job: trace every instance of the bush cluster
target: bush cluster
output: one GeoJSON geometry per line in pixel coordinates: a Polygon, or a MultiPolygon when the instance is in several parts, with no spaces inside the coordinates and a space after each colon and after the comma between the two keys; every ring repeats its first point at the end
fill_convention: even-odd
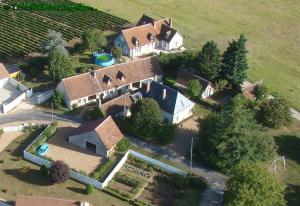
{"type": "Polygon", "coordinates": [[[173,186],[180,190],[191,187],[196,188],[202,190],[204,190],[207,186],[205,182],[200,177],[194,176],[185,176],[178,174],[172,174],[170,178],[170,179],[172,186],[173,186]]]}
{"type": "Polygon", "coordinates": [[[86,186],[86,194],[89,195],[93,193],[94,192],[94,188],[92,184],[91,186],[90,184],[86,186]]]}
{"type": "Polygon", "coordinates": [[[117,147],[117,151],[122,152],[124,152],[128,150],[130,146],[130,141],[126,138],[125,137],[120,141],[118,142],[117,147]]]}
{"type": "Polygon", "coordinates": [[[62,161],[57,161],[53,163],[50,169],[50,173],[51,179],[53,182],[54,183],[63,183],[69,179],[70,172],[69,170],[69,166],[65,163],[62,161]]]}

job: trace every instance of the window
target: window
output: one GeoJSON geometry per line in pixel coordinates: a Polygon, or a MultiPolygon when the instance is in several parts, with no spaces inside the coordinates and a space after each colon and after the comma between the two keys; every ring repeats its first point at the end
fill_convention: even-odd
{"type": "Polygon", "coordinates": [[[93,95],[88,97],[88,101],[90,101],[94,99],[96,99],[96,95],[93,95]]]}
{"type": "Polygon", "coordinates": [[[78,103],[81,103],[81,99],[80,100],[79,98],[78,103]]]}

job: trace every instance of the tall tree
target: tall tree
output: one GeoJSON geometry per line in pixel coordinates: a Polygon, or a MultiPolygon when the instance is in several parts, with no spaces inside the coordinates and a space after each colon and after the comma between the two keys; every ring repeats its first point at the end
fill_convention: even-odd
{"type": "Polygon", "coordinates": [[[205,119],[199,121],[199,134],[201,141],[198,147],[198,150],[202,157],[208,161],[212,165],[220,169],[227,169],[232,167],[237,164],[242,160],[249,161],[266,160],[274,157],[276,153],[276,147],[273,139],[264,135],[259,125],[255,122],[253,113],[244,107],[243,101],[240,97],[236,97],[232,102],[232,103],[223,109],[218,113],[212,113],[205,119]]]}
{"type": "Polygon", "coordinates": [[[286,205],[284,197],[284,187],[280,184],[275,176],[262,167],[257,164],[251,164],[243,162],[236,166],[232,171],[231,177],[229,181],[227,186],[228,190],[224,194],[225,205],[228,206],[284,206],[286,205]]]}
{"type": "Polygon", "coordinates": [[[221,67],[221,55],[217,45],[214,41],[209,41],[205,43],[200,53],[199,54],[199,70],[200,74],[204,76],[206,78],[211,81],[215,80],[219,75],[221,67]]]}
{"type": "Polygon", "coordinates": [[[226,51],[224,52],[221,67],[221,71],[223,78],[227,79],[230,84],[236,89],[240,89],[242,84],[247,77],[246,72],[247,68],[248,70],[247,55],[246,42],[247,40],[243,34],[241,34],[239,39],[237,41],[235,40],[229,43],[229,45],[226,51]]]}
{"type": "Polygon", "coordinates": [[[83,51],[87,50],[91,50],[92,51],[101,49],[101,48],[106,46],[107,43],[106,38],[101,30],[97,29],[91,29],[87,30],[82,33],[82,38],[81,36],[82,42],[82,49],[83,51]]]}
{"type": "Polygon", "coordinates": [[[47,40],[41,45],[43,53],[46,54],[48,54],[55,49],[59,50],[63,53],[67,54],[68,52],[65,48],[66,44],[65,40],[63,38],[61,33],[52,30],[48,32],[47,36],[47,40]]]}
{"type": "Polygon", "coordinates": [[[59,49],[57,48],[56,48],[50,52],[48,61],[49,65],[50,74],[53,78],[54,83],[55,83],[64,78],[72,76],[75,73],[73,69],[72,64],[69,58],[68,54],[66,54],[59,49]]]}
{"type": "Polygon", "coordinates": [[[131,114],[132,112],[131,118],[135,132],[145,137],[145,138],[149,138],[153,136],[156,130],[162,125],[163,117],[162,113],[157,102],[153,99],[149,98],[139,100],[131,106],[131,114]]]}

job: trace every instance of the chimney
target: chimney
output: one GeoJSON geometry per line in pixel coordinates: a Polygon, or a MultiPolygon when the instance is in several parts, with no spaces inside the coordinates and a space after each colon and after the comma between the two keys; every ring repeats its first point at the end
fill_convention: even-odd
{"type": "Polygon", "coordinates": [[[165,99],[166,97],[166,91],[167,93],[166,89],[163,89],[162,94],[162,99],[165,99]]]}
{"type": "Polygon", "coordinates": [[[150,81],[148,81],[146,87],[146,92],[148,93],[150,90],[150,81]]]}
{"type": "Polygon", "coordinates": [[[96,78],[96,71],[91,71],[91,75],[95,78],[96,78]]]}
{"type": "Polygon", "coordinates": [[[169,23],[171,25],[169,25],[172,29],[172,18],[170,18],[169,23]]]}
{"type": "Polygon", "coordinates": [[[89,203],[87,202],[82,202],[81,201],[80,206],[89,206],[89,203]]]}

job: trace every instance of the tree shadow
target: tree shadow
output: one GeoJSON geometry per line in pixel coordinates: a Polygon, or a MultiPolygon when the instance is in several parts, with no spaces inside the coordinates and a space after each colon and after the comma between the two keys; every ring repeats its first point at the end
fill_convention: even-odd
{"type": "Polygon", "coordinates": [[[19,172],[21,171],[18,169],[5,169],[4,172],[7,175],[9,175],[13,176],[21,181],[25,182],[29,184],[41,186],[47,186],[52,185],[50,178],[44,177],[42,176],[38,170],[30,169],[27,173],[23,174],[19,172]]]}
{"type": "Polygon", "coordinates": [[[16,148],[16,149],[11,152],[11,155],[15,157],[21,157],[23,152],[30,143],[42,132],[42,129],[37,129],[37,130],[31,133],[30,134],[26,139],[22,140],[21,141],[17,147],[16,148]]]}
{"type": "Polygon", "coordinates": [[[74,187],[67,187],[67,189],[73,192],[81,194],[85,194],[85,189],[74,187]]]}
{"type": "Polygon", "coordinates": [[[300,138],[296,137],[298,136],[290,135],[281,135],[275,137],[275,141],[279,148],[279,152],[280,154],[285,156],[290,159],[296,161],[299,165],[300,163],[300,138]]]}
{"type": "Polygon", "coordinates": [[[299,205],[300,199],[300,185],[296,185],[288,184],[287,185],[285,192],[285,199],[286,199],[288,203],[286,204],[289,206],[294,206],[299,205]]]}

